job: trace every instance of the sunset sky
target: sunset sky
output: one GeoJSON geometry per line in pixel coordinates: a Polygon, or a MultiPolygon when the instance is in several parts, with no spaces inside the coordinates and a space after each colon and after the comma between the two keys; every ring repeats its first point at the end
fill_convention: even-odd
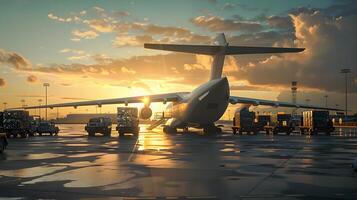
{"type": "MultiPolygon", "coordinates": [[[[0,111],[6,102],[8,108],[22,106],[22,98],[26,105],[38,105],[38,99],[44,99],[44,82],[50,83],[49,92],[49,103],[55,103],[181,91],[189,91],[208,80],[211,58],[207,56],[166,52],[144,49],[143,44],[147,42],[174,43],[207,44],[219,33],[224,32],[230,45],[302,47],[307,49],[300,54],[232,56],[226,57],[224,71],[230,82],[231,94],[249,97],[286,101],[291,101],[290,84],[292,80],[298,81],[298,103],[305,103],[305,99],[311,99],[310,104],[325,106],[324,96],[328,94],[328,106],[344,108],[344,76],[338,72],[343,68],[351,68],[352,72],[349,76],[349,109],[357,113],[357,1],[339,0],[289,0],[253,1],[249,0],[229,1],[220,0],[172,1],[158,0],[142,1],[52,1],[0,0],[0,111]]],[[[76,110],[72,108],[60,109],[60,116],[71,113],[95,112],[95,107],[84,107],[76,110]]],[[[115,106],[103,106],[102,112],[115,112],[115,106]]],[[[161,104],[154,106],[157,111],[163,108],[161,104]]]]}

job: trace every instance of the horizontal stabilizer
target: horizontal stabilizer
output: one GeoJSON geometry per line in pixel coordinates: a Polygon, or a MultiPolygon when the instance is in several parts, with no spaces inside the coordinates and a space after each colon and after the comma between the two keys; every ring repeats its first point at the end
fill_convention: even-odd
{"type": "Polygon", "coordinates": [[[209,55],[215,55],[219,53],[227,55],[244,54],[252,54],[275,53],[288,53],[299,52],[304,51],[304,48],[292,48],[270,47],[262,47],[240,46],[232,46],[202,45],[187,45],[165,44],[151,44],[147,43],[143,45],[146,48],[160,50],[172,51],[189,53],[209,55]]]}
{"type": "Polygon", "coordinates": [[[242,54],[255,54],[274,53],[289,53],[300,52],[304,51],[304,48],[290,48],[272,47],[258,47],[240,46],[228,46],[225,54],[227,55],[242,54]]]}

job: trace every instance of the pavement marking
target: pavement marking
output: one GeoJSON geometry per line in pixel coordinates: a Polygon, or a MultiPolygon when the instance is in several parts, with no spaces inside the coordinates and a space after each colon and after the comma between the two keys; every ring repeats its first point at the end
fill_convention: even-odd
{"type": "Polygon", "coordinates": [[[131,161],[134,155],[135,150],[136,151],[138,143],[139,143],[139,136],[136,141],[135,145],[134,145],[130,155],[128,159],[128,162],[132,162],[131,161]]]}

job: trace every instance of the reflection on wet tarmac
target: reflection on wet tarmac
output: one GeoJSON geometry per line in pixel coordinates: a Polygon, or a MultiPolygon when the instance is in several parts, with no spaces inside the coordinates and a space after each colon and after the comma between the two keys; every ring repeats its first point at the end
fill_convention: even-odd
{"type": "Polygon", "coordinates": [[[282,135],[271,136],[262,134],[237,136],[229,133],[213,136],[205,136],[198,134],[188,134],[164,135],[159,128],[153,131],[146,131],[144,127],[138,138],[127,136],[119,139],[117,133],[113,132],[112,137],[100,137],[88,138],[83,129],[83,125],[62,125],[59,137],[33,137],[22,140],[10,140],[10,145],[5,154],[0,156],[0,197],[16,197],[29,196],[33,198],[87,198],[96,197],[103,198],[123,196],[128,197],[154,198],[158,197],[213,198],[227,199],[248,198],[275,198],[294,199],[305,198],[322,199],[334,197],[357,199],[357,175],[350,167],[351,161],[357,157],[357,134],[340,132],[330,137],[321,135],[314,137],[299,135],[286,136],[282,135]],[[36,193],[30,192],[36,189],[36,193]]]}

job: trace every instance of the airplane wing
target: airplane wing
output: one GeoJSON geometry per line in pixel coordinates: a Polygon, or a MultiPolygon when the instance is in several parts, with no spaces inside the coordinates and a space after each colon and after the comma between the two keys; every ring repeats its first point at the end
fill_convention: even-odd
{"type": "Polygon", "coordinates": [[[325,110],[338,111],[343,111],[340,109],[332,108],[316,106],[304,104],[295,104],[287,102],[275,101],[259,99],[249,98],[244,97],[230,96],[229,98],[229,102],[232,104],[242,103],[243,104],[250,104],[255,106],[260,105],[270,106],[277,107],[285,107],[298,108],[317,109],[325,110]]]}
{"type": "MultiPolygon", "coordinates": [[[[179,92],[177,93],[169,93],[163,94],[147,95],[130,97],[118,98],[109,99],[95,100],[90,101],[74,102],[67,103],[53,104],[39,106],[21,107],[21,109],[30,109],[45,108],[66,107],[73,107],[75,108],[81,106],[90,106],[94,105],[99,106],[110,104],[120,104],[137,103],[141,103],[143,102],[145,98],[147,98],[149,102],[175,102],[181,100],[184,96],[188,94],[188,92],[179,92]]],[[[14,109],[20,109],[18,108],[11,108],[14,109]]]]}

